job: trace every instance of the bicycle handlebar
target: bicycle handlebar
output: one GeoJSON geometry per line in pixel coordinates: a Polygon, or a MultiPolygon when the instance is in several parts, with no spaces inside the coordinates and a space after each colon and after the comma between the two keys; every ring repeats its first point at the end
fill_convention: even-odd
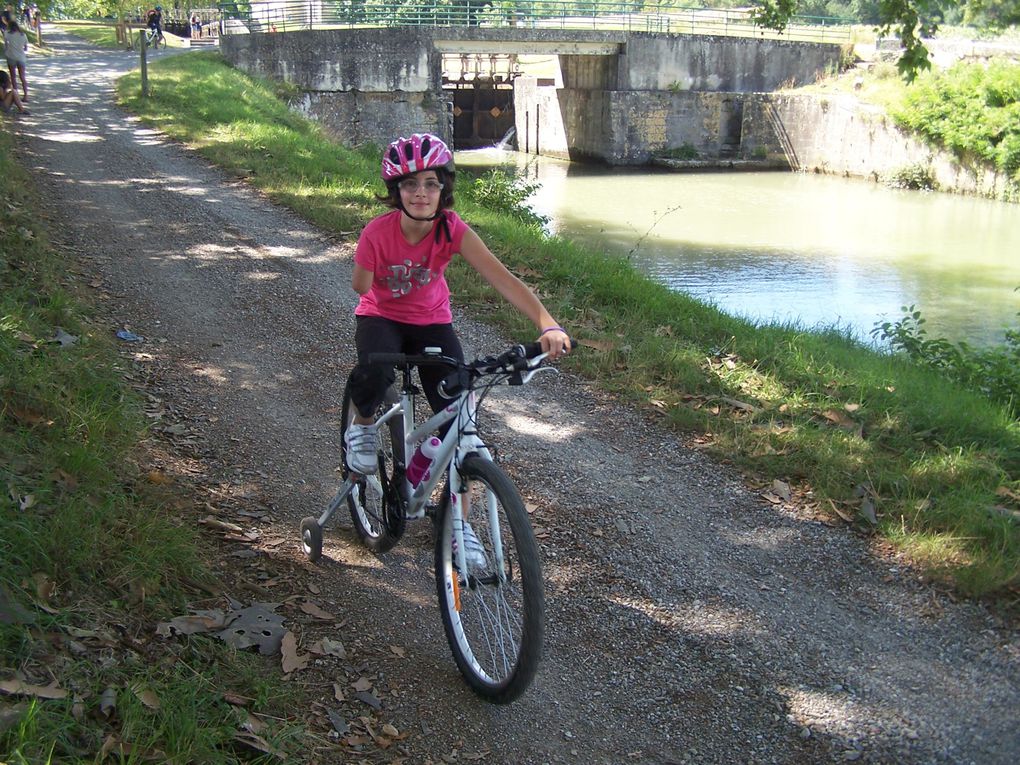
{"type": "MultiPolygon", "coordinates": [[[[440,383],[439,394],[447,398],[453,398],[470,385],[473,380],[483,376],[502,372],[517,375],[510,384],[522,384],[520,373],[528,370],[537,365],[534,360],[544,355],[540,342],[532,342],[514,346],[498,356],[487,356],[465,363],[438,353],[433,354],[374,353],[367,356],[368,363],[390,365],[399,367],[420,366],[454,366],[457,370],[440,383]]],[[[570,338],[571,350],[577,347],[576,341],[570,338]]]]}

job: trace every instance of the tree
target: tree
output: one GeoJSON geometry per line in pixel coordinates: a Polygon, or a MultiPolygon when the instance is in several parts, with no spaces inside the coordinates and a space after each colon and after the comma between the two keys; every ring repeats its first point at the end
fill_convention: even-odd
{"type": "MultiPolygon", "coordinates": [[[[922,37],[929,37],[934,34],[942,17],[942,6],[959,6],[971,3],[983,3],[989,5],[1016,5],[1020,0],[938,0],[879,0],[877,5],[878,17],[877,26],[880,34],[887,34],[894,29],[899,37],[904,50],[897,64],[898,69],[908,81],[912,81],[920,71],[931,68],[928,50],[922,42],[922,37]]],[[[759,4],[752,13],[755,21],[763,26],[782,31],[801,4],[801,0],[756,0],[759,4]]]]}

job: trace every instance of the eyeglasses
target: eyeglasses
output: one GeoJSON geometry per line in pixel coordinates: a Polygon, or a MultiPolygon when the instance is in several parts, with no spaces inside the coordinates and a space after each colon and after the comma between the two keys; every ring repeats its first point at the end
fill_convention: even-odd
{"type": "Polygon", "coordinates": [[[406,179],[398,183],[399,190],[408,193],[416,193],[423,188],[427,194],[432,194],[437,193],[444,188],[444,184],[434,180],[426,180],[423,184],[414,179],[406,179]]]}

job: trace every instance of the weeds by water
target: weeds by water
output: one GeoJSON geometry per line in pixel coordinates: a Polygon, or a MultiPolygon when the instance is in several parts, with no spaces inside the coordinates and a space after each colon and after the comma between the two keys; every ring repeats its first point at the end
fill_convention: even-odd
{"type": "MultiPolygon", "coordinates": [[[[638,402],[664,421],[693,435],[700,447],[739,466],[766,490],[779,480],[806,509],[890,541],[932,576],[950,578],[963,593],[1008,595],[1017,591],[1020,538],[1012,511],[1020,508],[1020,427],[1008,407],[926,365],[866,348],[839,332],[810,332],[796,327],[754,326],[646,279],[625,260],[544,235],[532,224],[485,206],[469,194],[458,196],[458,208],[509,267],[539,292],[555,316],[588,345],[565,362],[619,396],[638,402]]],[[[272,96],[274,88],[229,69],[216,55],[198,54],[160,62],[149,71],[155,97],[146,101],[139,96],[137,74],[120,81],[123,101],[147,120],[237,173],[322,227],[355,236],[363,223],[380,211],[372,193],[378,189],[378,149],[351,150],[328,141],[319,129],[294,115],[272,96]]],[[[520,337],[529,338],[534,330],[457,260],[447,273],[457,302],[520,337]]]]}

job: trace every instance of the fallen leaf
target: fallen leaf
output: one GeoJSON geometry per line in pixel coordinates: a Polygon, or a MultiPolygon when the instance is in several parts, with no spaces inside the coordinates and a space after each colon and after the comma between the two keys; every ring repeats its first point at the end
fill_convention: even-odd
{"type": "Polygon", "coordinates": [[[219,520],[208,515],[207,517],[199,521],[199,525],[204,525],[208,527],[240,534],[244,529],[239,525],[219,520]]]}
{"type": "Polygon", "coordinates": [[[867,497],[862,499],[860,506],[860,514],[873,526],[877,526],[878,522],[874,503],[867,497]]]}
{"type": "Polygon", "coordinates": [[[340,714],[339,712],[330,708],[326,708],[326,713],[334,730],[336,731],[338,735],[343,736],[349,733],[350,729],[349,725],[340,714]]]}
{"type": "Polygon", "coordinates": [[[280,760],[286,760],[285,754],[276,749],[263,738],[253,733],[247,732],[238,732],[234,734],[234,740],[254,750],[262,753],[271,755],[280,760]]]}
{"type": "Polygon", "coordinates": [[[100,702],[100,710],[103,715],[109,718],[116,711],[117,701],[117,689],[113,687],[107,687],[101,695],[100,702]]]}
{"type": "Polygon", "coordinates": [[[371,689],[373,685],[372,681],[366,677],[362,677],[351,685],[357,691],[366,691],[371,689]]]}
{"type": "Polygon", "coordinates": [[[342,702],[346,700],[346,699],[341,686],[339,683],[334,682],[333,684],[334,698],[338,701],[342,702]]]}
{"type": "Polygon", "coordinates": [[[359,691],[354,695],[357,699],[377,710],[382,708],[382,703],[380,699],[372,693],[367,691],[359,691]]]}
{"type": "Polygon", "coordinates": [[[165,485],[170,483],[171,479],[164,472],[157,470],[152,470],[147,475],[147,480],[151,483],[157,485],[165,485]]]}
{"type": "Polygon", "coordinates": [[[138,686],[132,688],[135,695],[144,705],[150,709],[156,710],[160,709],[160,700],[154,691],[138,686]]]}
{"type": "Polygon", "coordinates": [[[266,723],[260,720],[246,710],[244,713],[245,717],[241,724],[243,729],[255,734],[261,733],[266,727],[266,723]]]}
{"type": "Polygon", "coordinates": [[[297,650],[297,639],[291,631],[287,631],[283,637],[281,645],[282,661],[282,670],[286,674],[306,668],[310,658],[310,654],[299,654],[297,650]]]}
{"type": "Polygon", "coordinates": [[[849,514],[842,510],[830,499],[829,503],[833,511],[843,520],[848,523],[853,523],[853,517],[849,514]]]}
{"type": "Polygon", "coordinates": [[[1020,493],[1012,490],[1006,486],[1001,486],[996,490],[996,494],[1001,497],[1005,497],[1011,499],[1016,502],[1020,503],[1020,493]]]}
{"type": "Polygon", "coordinates": [[[315,643],[309,650],[313,653],[320,655],[328,655],[343,659],[346,658],[346,652],[342,642],[329,639],[330,638],[323,638],[315,643]]]}
{"type": "Polygon", "coordinates": [[[41,686],[29,684],[17,679],[0,681],[0,692],[6,693],[12,695],[17,695],[30,696],[43,699],[62,699],[67,697],[67,691],[59,688],[56,680],[52,682],[47,686],[41,686]]]}
{"type": "Polygon", "coordinates": [[[49,577],[48,575],[42,572],[33,573],[33,580],[35,584],[36,594],[40,601],[44,603],[48,603],[54,591],[56,585],[49,577]]]}
{"type": "Polygon", "coordinates": [[[846,403],[844,406],[844,410],[850,413],[856,412],[860,409],[860,405],[855,403],[846,403]]]}
{"type": "Polygon", "coordinates": [[[389,650],[395,655],[400,658],[406,658],[406,649],[400,646],[390,645],[389,650]]]}
{"type": "Polygon", "coordinates": [[[774,479],[772,484],[771,491],[785,501],[790,501],[792,494],[790,486],[785,482],[778,479],[774,479]]]}
{"type": "Polygon", "coordinates": [[[300,606],[301,611],[318,619],[329,621],[335,620],[336,617],[332,614],[326,611],[310,601],[303,601],[300,606]]]}
{"type": "Polygon", "coordinates": [[[734,408],[744,411],[752,412],[757,411],[757,407],[753,404],[729,397],[721,396],[718,399],[734,408]]]}
{"type": "Polygon", "coordinates": [[[611,351],[616,347],[616,343],[612,341],[601,340],[579,339],[577,341],[578,345],[600,351],[611,351]]]}

